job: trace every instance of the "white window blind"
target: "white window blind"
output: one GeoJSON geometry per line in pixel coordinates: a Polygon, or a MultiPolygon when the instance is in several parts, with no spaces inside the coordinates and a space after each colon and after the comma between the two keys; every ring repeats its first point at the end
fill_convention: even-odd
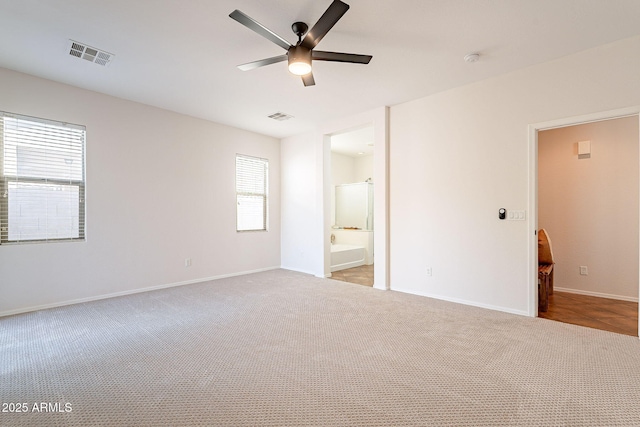
{"type": "Polygon", "coordinates": [[[246,156],[237,154],[236,157],[236,184],[237,218],[237,231],[266,231],[268,220],[268,160],[264,159],[246,156]]]}
{"type": "Polygon", "coordinates": [[[47,120],[0,112],[0,244],[13,242],[73,240],[84,239],[85,219],[85,167],[84,163],[85,137],[85,127],[47,120]]]}

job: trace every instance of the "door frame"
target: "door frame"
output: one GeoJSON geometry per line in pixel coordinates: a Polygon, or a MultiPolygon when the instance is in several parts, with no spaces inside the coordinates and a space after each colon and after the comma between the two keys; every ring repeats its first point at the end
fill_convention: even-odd
{"type": "MultiPolygon", "coordinates": [[[[528,245],[529,251],[528,312],[531,317],[537,317],[538,307],[538,294],[537,271],[538,267],[537,252],[538,205],[538,132],[546,130],[626,117],[637,116],[640,124],[640,106],[634,106],[625,108],[599,112],[585,115],[564,118],[538,123],[530,124],[528,128],[529,162],[529,211],[530,223],[533,229],[529,231],[528,245]]],[[[640,274],[638,278],[640,296],[640,274]]],[[[639,331],[640,329],[640,307],[639,309],[639,331]]],[[[640,168],[640,157],[638,163],[640,168]]],[[[640,245],[640,234],[638,240],[640,245]]]]}
{"type": "Polygon", "coordinates": [[[331,134],[340,133],[366,125],[372,125],[374,129],[374,255],[374,288],[384,290],[391,289],[389,270],[390,259],[389,254],[389,113],[389,107],[382,107],[372,111],[334,121],[323,126],[321,130],[322,136],[318,150],[318,157],[322,162],[317,169],[319,173],[318,193],[320,197],[319,204],[322,208],[322,237],[324,257],[324,272],[323,277],[330,277],[330,254],[331,214],[330,210],[331,202],[330,198],[331,176],[330,162],[331,154],[331,134]]]}

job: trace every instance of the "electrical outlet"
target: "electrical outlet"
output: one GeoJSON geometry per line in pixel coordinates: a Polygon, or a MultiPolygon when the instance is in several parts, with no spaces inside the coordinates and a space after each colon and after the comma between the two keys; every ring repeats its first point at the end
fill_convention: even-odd
{"type": "Polygon", "coordinates": [[[184,263],[185,267],[190,267],[192,265],[192,261],[191,258],[185,258],[185,262],[184,263]]]}
{"type": "Polygon", "coordinates": [[[426,275],[430,277],[431,277],[433,272],[432,273],[432,268],[430,267],[429,266],[426,270],[426,275]]]}
{"type": "Polygon", "coordinates": [[[587,266],[580,266],[580,275],[586,275],[584,276],[588,275],[588,270],[587,266]]]}

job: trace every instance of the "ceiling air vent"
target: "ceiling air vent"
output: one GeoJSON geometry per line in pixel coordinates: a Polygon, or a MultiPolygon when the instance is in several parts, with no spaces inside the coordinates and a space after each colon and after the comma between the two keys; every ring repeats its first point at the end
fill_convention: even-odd
{"type": "Polygon", "coordinates": [[[277,112],[268,116],[270,118],[275,120],[282,121],[288,120],[293,118],[293,116],[281,112],[277,112]]]}
{"type": "Polygon", "coordinates": [[[69,40],[69,44],[68,51],[70,55],[79,58],[104,66],[107,66],[113,59],[114,55],[110,53],[94,48],[82,43],[73,40],[69,40]]]}

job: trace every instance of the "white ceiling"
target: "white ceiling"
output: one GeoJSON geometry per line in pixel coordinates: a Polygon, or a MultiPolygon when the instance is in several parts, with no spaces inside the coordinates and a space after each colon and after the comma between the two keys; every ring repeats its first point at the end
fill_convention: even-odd
{"type": "Polygon", "coordinates": [[[239,9],[291,42],[297,41],[289,26],[298,19],[312,26],[332,1],[330,0],[0,0],[0,66],[72,85],[281,138],[303,132],[332,119],[414,99],[611,42],[640,34],[640,0],[345,0],[352,7],[320,43],[317,49],[374,55],[370,65],[318,62],[313,63],[316,86],[306,87],[280,63],[245,72],[238,70],[235,65],[282,54],[284,50],[227,17],[235,9],[239,9]],[[67,46],[70,38],[116,55],[112,64],[106,68],[68,55],[67,46]],[[279,122],[266,117],[275,112],[289,113],[294,119],[279,122]],[[481,53],[481,61],[469,64],[462,57],[473,51],[481,53]]]}

